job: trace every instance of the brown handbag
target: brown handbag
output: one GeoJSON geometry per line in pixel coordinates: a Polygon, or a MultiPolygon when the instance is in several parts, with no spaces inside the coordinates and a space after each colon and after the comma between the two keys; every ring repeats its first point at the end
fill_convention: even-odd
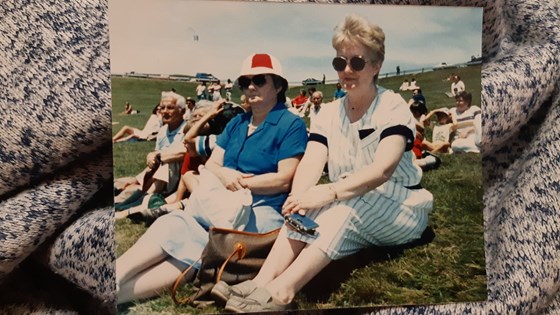
{"type": "Polygon", "coordinates": [[[267,233],[256,233],[212,227],[209,231],[209,240],[201,255],[201,265],[199,270],[193,283],[195,291],[191,296],[183,297],[179,297],[177,291],[183,279],[191,270],[192,266],[186,269],[176,280],[172,288],[172,298],[176,305],[191,303],[198,301],[211,301],[210,292],[215,284],[221,280],[232,285],[254,278],[262,266],[272,247],[278,235],[280,228],[274,230],[267,233]]]}

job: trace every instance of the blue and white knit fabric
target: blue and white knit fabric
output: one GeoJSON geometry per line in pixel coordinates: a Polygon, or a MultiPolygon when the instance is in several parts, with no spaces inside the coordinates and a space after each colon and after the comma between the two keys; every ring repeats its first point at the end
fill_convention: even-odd
{"type": "MultiPolygon", "coordinates": [[[[86,313],[92,310],[77,304],[92,305],[106,313],[114,312],[114,268],[113,216],[110,204],[91,199],[111,177],[111,116],[107,0],[60,1],[17,0],[0,2],[0,313],[86,313]],[[62,279],[59,285],[46,285],[41,279],[62,279]]],[[[394,0],[390,1],[339,1],[343,2],[391,4],[483,6],[484,12],[482,87],[483,113],[483,149],[486,257],[488,281],[488,302],[382,309],[379,314],[560,314],[560,84],[560,4],[558,0],[437,1],[394,0]]]]}

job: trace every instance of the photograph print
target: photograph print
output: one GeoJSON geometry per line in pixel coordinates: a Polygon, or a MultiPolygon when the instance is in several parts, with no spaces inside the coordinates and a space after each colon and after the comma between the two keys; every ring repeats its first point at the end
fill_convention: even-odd
{"type": "Polygon", "coordinates": [[[364,310],[381,306],[414,305],[483,301],[487,298],[484,246],[484,211],[480,145],[481,133],[481,64],[482,8],[292,3],[235,1],[141,0],[109,0],[109,12],[112,97],[117,297],[119,314],[197,314],[353,308],[364,310]]]}

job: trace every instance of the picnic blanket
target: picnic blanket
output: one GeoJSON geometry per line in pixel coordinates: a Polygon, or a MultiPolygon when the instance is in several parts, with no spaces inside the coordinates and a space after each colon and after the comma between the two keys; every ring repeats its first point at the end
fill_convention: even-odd
{"type": "MultiPolygon", "coordinates": [[[[0,5],[0,131],[0,313],[13,314],[95,314],[115,313],[113,215],[106,183],[111,181],[111,114],[108,24],[108,2],[101,0],[66,1],[49,2],[31,0],[27,1],[3,1],[0,5]]],[[[559,1],[521,0],[351,1],[340,2],[362,3],[484,6],[483,64],[482,68],[483,148],[485,232],[488,286],[488,301],[409,307],[392,307],[379,310],[379,314],[560,314],[560,193],[560,54],[559,1]]],[[[368,309],[357,309],[351,313],[366,313],[368,309]]]]}

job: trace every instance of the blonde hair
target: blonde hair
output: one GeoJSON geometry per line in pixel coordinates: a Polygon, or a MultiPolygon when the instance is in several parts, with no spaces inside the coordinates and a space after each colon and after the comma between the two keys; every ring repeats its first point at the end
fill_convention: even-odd
{"type": "MultiPolygon", "coordinates": [[[[345,45],[349,43],[358,43],[364,45],[368,51],[368,56],[363,56],[380,65],[383,63],[385,54],[385,47],[384,43],[385,39],[385,35],[382,29],[378,25],[371,23],[363,17],[356,14],[351,14],[346,16],[345,20],[336,27],[332,40],[332,45],[335,50],[340,50],[345,45]]],[[[377,80],[377,74],[374,79],[377,80]]]]}

